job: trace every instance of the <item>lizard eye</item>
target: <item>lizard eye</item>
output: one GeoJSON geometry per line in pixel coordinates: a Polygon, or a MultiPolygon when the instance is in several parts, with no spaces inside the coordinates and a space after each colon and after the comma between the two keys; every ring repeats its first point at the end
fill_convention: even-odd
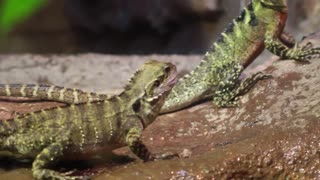
{"type": "Polygon", "coordinates": [[[161,83],[160,82],[159,80],[155,80],[154,83],[153,87],[154,86],[155,87],[159,87],[161,83]]]}
{"type": "Polygon", "coordinates": [[[141,104],[139,100],[137,100],[132,106],[132,107],[134,111],[135,112],[139,112],[140,110],[141,104]]]}
{"type": "Polygon", "coordinates": [[[171,72],[171,69],[168,65],[167,68],[166,66],[164,70],[166,74],[167,74],[171,72]]]}

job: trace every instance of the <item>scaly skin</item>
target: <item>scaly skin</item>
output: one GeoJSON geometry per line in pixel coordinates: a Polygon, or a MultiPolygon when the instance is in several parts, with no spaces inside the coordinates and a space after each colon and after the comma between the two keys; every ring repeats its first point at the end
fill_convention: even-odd
{"type": "MultiPolygon", "coordinates": [[[[228,107],[237,106],[237,96],[243,94],[249,90],[257,81],[270,77],[259,72],[251,77],[241,82],[239,79],[241,73],[265,48],[284,59],[293,59],[299,61],[307,61],[314,55],[320,54],[320,48],[316,48],[304,47],[300,48],[296,46],[293,37],[283,31],[287,17],[287,7],[286,0],[252,0],[236,19],[232,21],[214,44],[209,52],[207,52],[204,58],[198,66],[191,72],[183,77],[172,90],[162,108],[161,113],[166,113],[179,110],[199,101],[207,98],[212,97],[215,104],[220,107],[228,107]]],[[[49,99],[67,103],[74,103],[92,101],[102,98],[103,99],[108,96],[89,93],[92,98],[86,97],[85,93],[68,93],[72,95],[60,96],[64,91],[51,91],[50,88],[34,88],[30,85],[19,86],[15,85],[0,85],[0,96],[18,96],[33,97],[43,99],[49,99]],[[82,96],[77,97],[77,94],[85,94],[82,96]],[[42,96],[37,96],[37,94],[45,94],[42,96]],[[70,97],[64,99],[60,97],[70,97]],[[55,96],[49,94],[57,94],[55,96]]],[[[75,90],[75,92],[83,92],[80,90],[75,90]]]]}
{"type": "Polygon", "coordinates": [[[0,121],[0,150],[9,152],[16,157],[34,159],[32,166],[33,175],[35,179],[81,179],[86,177],[76,176],[68,176],[68,173],[60,173],[49,168],[59,160],[70,157],[73,159],[86,159],[93,155],[106,152],[122,146],[128,145],[131,150],[139,157],[144,160],[150,160],[155,158],[141,142],[140,137],[143,129],[154,121],[171,89],[176,82],[176,71],[175,66],[169,63],[164,63],[156,61],[150,61],[145,63],[142,69],[136,72],[134,76],[123,92],[117,96],[110,97],[108,100],[72,105],[34,112],[10,120],[0,121]]]}
{"type": "Polygon", "coordinates": [[[270,77],[259,72],[251,77],[241,82],[238,80],[241,73],[265,48],[274,54],[279,56],[283,59],[293,59],[299,61],[308,61],[314,55],[320,54],[320,48],[300,48],[296,46],[291,47],[294,42],[291,37],[283,33],[283,31],[287,17],[287,7],[286,0],[252,0],[236,19],[231,22],[213,45],[211,49],[205,56],[199,66],[193,71],[180,79],[169,95],[160,113],[166,113],[182,109],[194,103],[212,96],[215,104],[220,107],[237,106],[236,97],[248,91],[257,81],[270,77]]]}

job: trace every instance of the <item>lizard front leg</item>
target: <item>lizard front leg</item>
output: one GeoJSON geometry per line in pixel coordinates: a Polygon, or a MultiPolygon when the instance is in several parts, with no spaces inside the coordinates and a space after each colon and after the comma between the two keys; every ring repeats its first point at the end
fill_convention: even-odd
{"type": "Polygon", "coordinates": [[[147,148],[142,142],[140,139],[142,131],[140,128],[137,128],[135,127],[130,129],[126,136],[126,142],[132,152],[141,159],[145,161],[151,160],[152,158],[151,154],[147,148]]]}
{"type": "Polygon", "coordinates": [[[272,36],[267,36],[264,42],[265,44],[266,49],[267,49],[274,54],[282,58],[283,59],[293,59],[297,61],[301,61],[306,62],[310,59],[311,59],[313,55],[320,55],[320,47],[318,48],[300,48],[296,45],[292,48],[287,47],[281,40],[272,36]]]}
{"type": "Polygon", "coordinates": [[[32,164],[32,169],[33,177],[36,179],[46,179],[67,180],[88,179],[88,177],[84,176],[68,176],[68,173],[60,173],[56,171],[49,169],[48,168],[56,162],[62,156],[66,146],[67,146],[67,143],[57,142],[51,144],[42,150],[36,157],[32,164]]]}
{"type": "MultiPolygon", "coordinates": [[[[287,32],[283,31],[280,36],[279,39],[282,43],[284,43],[287,47],[292,48],[296,47],[295,46],[299,47],[298,46],[295,40],[293,35],[287,32]]],[[[301,49],[304,50],[311,49],[312,47],[313,46],[311,42],[308,42],[308,43],[302,46],[301,49]]]]}
{"type": "Polygon", "coordinates": [[[152,155],[145,145],[143,143],[140,138],[141,136],[142,130],[139,128],[133,127],[135,128],[131,128],[127,134],[126,139],[126,141],[131,151],[142,160],[147,161],[158,159],[169,159],[177,156],[176,154],[168,153],[157,155],[152,155]]]}

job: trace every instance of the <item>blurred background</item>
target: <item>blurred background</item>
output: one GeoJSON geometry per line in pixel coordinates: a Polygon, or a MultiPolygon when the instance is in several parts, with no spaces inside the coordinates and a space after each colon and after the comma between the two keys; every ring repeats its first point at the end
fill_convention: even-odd
{"type": "MultiPolygon", "coordinates": [[[[0,53],[4,54],[13,53],[79,53],[94,52],[114,54],[202,54],[210,47],[215,38],[232,18],[236,17],[241,9],[248,2],[244,0],[121,0],[4,0],[0,1],[0,53]]],[[[297,37],[319,30],[320,20],[320,0],[289,0],[290,15],[287,30],[297,37]]]]}

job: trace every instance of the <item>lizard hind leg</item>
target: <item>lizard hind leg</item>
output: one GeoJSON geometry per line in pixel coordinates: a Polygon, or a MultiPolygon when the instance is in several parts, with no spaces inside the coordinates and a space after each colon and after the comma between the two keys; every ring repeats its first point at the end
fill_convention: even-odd
{"type": "Polygon", "coordinates": [[[217,105],[219,107],[232,107],[237,106],[235,102],[231,100],[233,100],[235,96],[235,92],[234,91],[235,87],[239,86],[239,78],[243,69],[243,68],[240,64],[235,61],[232,61],[232,62],[225,64],[221,67],[217,67],[215,73],[214,71],[216,78],[212,81],[214,81],[218,82],[216,88],[213,93],[213,103],[217,105]]]}
{"type": "Polygon", "coordinates": [[[134,127],[130,129],[126,136],[126,142],[128,145],[130,149],[134,154],[140,158],[145,161],[147,161],[151,159],[151,154],[147,148],[142,142],[140,139],[142,131],[140,128],[136,128],[134,127]]]}
{"type": "Polygon", "coordinates": [[[225,88],[227,88],[227,90],[221,90],[217,93],[216,94],[213,99],[214,103],[219,107],[237,107],[238,105],[238,96],[242,95],[248,92],[258,81],[270,78],[273,76],[266,74],[261,73],[263,72],[257,72],[250,77],[240,82],[239,80],[236,82],[234,87],[231,91],[228,87],[222,87],[222,89],[225,88]]]}

